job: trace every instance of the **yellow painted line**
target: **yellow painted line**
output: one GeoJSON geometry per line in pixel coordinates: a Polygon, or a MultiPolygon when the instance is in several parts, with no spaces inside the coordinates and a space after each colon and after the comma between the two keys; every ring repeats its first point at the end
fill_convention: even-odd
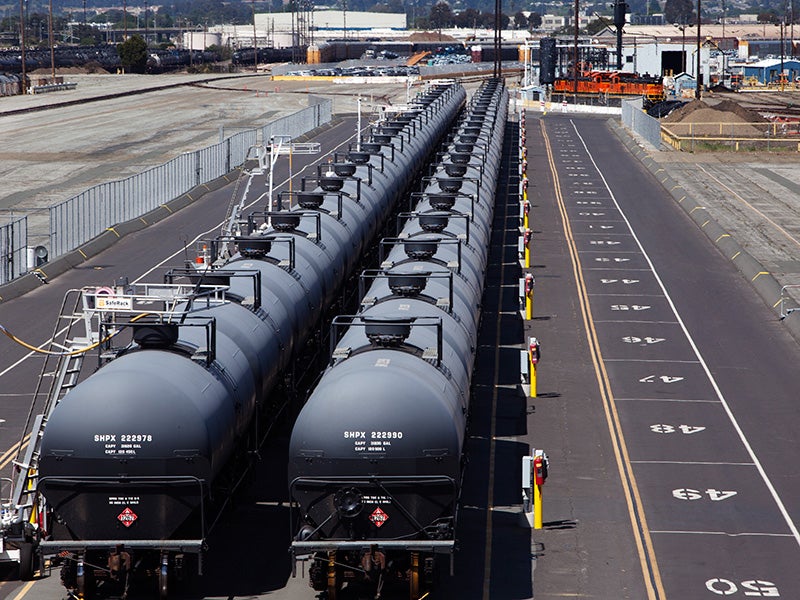
{"type": "Polygon", "coordinates": [[[119,238],[120,238],[120,236],[117,232],[114,227],[110,227],[106,228],[107,231],[111,231],[113,233],[119,238]]]}
{"type": "Polygon", "coordinates": [[[765,271],[760,271],[762,272],[758,272],[751,280],[751,282],[755,281],[759,276],[764,275],[769,275],[769,272],[765,271]]]}
{"type": "Polygon", "coordinates": [[[701,226],[701,228],[703,228],[710,222],[711,222],[710,218],[709,220],[706,220],[701,226]]]}
{"type": "Polygon", "coordinates": [[[692,209],[691,210],[689,214],[691,214],[696,210],[700,209],[705,210],[705,207],[703,206],[697,206],[692,209]]]}
{"type": "Polygon", "coordinates": [[[667,181],[668,177],[665,177],[665,178],[661,180],[662,185],[667,181]]]}
{"type": "Polygon", "coordinates": [[[194,197],[193,199],[192,196],[188,193],[185,194],[187,198],[191,201],[194,201],[194,197]]]}
{"type": "Polygon", "coordinates": [[[45,272],[40,268],[36,268],[35,270],[34,268],[34,272],[38,273],[47,280],[47,276],[45,272]]]}
{"type": "Polygon", "coordinates": [[[15,457],[20,450],[25,448],[30,438],[30,432],[23,439],[21,445],[19,441],[13,445],[6,451],[0,457],[0,469],[3,469],[8,466],[15,457]]]}
{"type": "Polygon", "coordinates": [[[679,203],[683,202],[686,198],[687,196],[685,195],[681,197],[678,201],[679,203]]]}
{"type": "Polygon", "coordinates": [[[627,506],[648,599],[653,600],[666,597],[644,511],[644,507],[634,475],[610,383],[603,359],[588,298],[588,292],[583,276],[580,258],[577,250],[554,161],[551,147],[544,123],[540,123],[551,172],[554,179],[554,189],[571,260],[590,352],[606,418],[607,425],[627,506]]]}
{"type": "Polygon", "coordinates": [[[11,600],[21,600],[28,592],[36,582],[34,581],[28,581],[11,600]]]}
{"type": "Polygon", "coordinates": [[[88,259],[88,256],[80,249],[78,249],[79,253],[81,254],[84,259],[88,259]]]}
{"type": "Polygon", "coordinates": [[[719,236],[715,241],[715,243],[718,243],[721,239],[726,237],[730,237],[730,235],[726,233],[719,236]]]}
{"type": "Polygon", "coordinates": [[[679,184],[677,184],[670,188],[670,192],[676,189],[681,187],[681,185],[679,184]]]}
{"type": "Polygon", "coordinates": [[[741,251],[737,251],[731,258],[731,260],[735,260],[741,253],[741,251]]]}
{"type": "Polygon", "coordinates": [[[170,207],[166,204],[162,204],[161,206],[166,209],[166,210],[172,214],[175,211],[172,211],[170,207]]]}
{"type": "Polygon", "coordinates": [[[662,172],[665,170],[662,168],[658,168],[655,172],[655,174],[659,174],[657,173],[662,172]]]}
{"type": "Polygon", "coordinates": [[[783,299],[779,299],[778,301],[773,304],[773,308],[775,308],[779,306],[782,303],[783,299]]]}
{"type": "Polygon", "coordinates": [[[149,224],[143,217],[140,217],[139,220],[146,225],[150,225],[149,224]]]}

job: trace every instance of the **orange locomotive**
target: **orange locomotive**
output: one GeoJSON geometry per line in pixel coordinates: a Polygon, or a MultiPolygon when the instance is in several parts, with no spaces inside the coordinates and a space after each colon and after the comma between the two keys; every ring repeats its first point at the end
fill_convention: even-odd
{"type": "MultiPolygon", "coordinates": [[[[653,101],[659,101],[664,99],[664,92],[663,81],[661,77],[616,71],[582,70],[578,76],[577,85],[577,94],[633,95],[644,96],[653,101]]],[[[571,77],[555,79],[553,91],[563,93],[575,93],[575,81],[571,77]]]]}

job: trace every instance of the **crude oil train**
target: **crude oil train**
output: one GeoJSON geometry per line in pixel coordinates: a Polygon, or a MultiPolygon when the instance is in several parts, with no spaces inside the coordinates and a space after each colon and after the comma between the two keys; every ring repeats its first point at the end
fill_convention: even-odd
{"type": "MultiPolygon", "coordinates": [[[[36,421],[31,452],[20,460],[31,479],[23,487],[36,489],[35,508],[22,510],[19,522],[43,553],[61,555],[63,585],[85,599],[94,595],[98,583],[127,590],[137,571],[157,574],[158,597],[167,597],[172,583],[191,574],[193,560],[201,558],[213,509],[234,485],[232,464],[257,447],[256,423],[268,422],[278,376],[305,344],[323,307],[328,306],[387,217],[465,104],[466,94],[458,84],[433,84],[394,118],[373,129],[372,140],[303,181],[292,208],[249,216],[242,235],[216,241],[217,248],[231,248],[232,255],[211,269],[176,269],[161,283],[82,288],[66,299],[63,313],[74,326],[55,372],[57,384],[50,390],[42,417],[36,421]],[[78,378],[84,348],[97,348],[97,370],[86,378],[78,378]],[[67,531],[56,539],[50,535],[56,519],[67,531]]],[[[484,225],[470,226],[478,246],[484,225]]]]}
{"type": "Polygon", "coordinates": [[[288,478],[294,510],[292,561],[311,559],[310,584],[334,600],[344,585],[360,587],[370,597],[380,597],[383,587],[404,587],[412,600],[423,597],[436,576],[437,554],[453,557],[457,508],[462,479],[464,438],[497,179],[503,146],[508,97],[502,83],[493,80],[483,85],[473,98],[443,157],[421,192],[414,212],[403,215],[407,220],[398,238],[381,242],[386,251],[380,270],[363,274],[370,285],[357,315],[336,317],[333,328],[343,331],[332,349],[330,363],[296,420],[290,441],[288,478]]]}

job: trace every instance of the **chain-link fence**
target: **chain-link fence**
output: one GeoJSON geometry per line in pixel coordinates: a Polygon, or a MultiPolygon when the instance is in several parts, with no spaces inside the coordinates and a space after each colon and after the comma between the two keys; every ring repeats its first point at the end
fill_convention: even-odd
{"type": "Polygon", "coordinates": [[[0,226],[0,285],[8,282],[27,271],[27,217],[13,219],[8,223],[0,226]]]}
{"type": "Polygon", "coordinates": [[[269,123],[261,128],[243,131],[229,137],[217,144],[194,152],[185,153],[166,163],[125,179],[97,185],[61,203],[50,208],[50,255],[54,258],[73,250],[114,225],[136,218],[189,191],[194,187],[215,180],[244,163],[249,148],[257,144],[260,133],[262,143],[267,143],[272,135],[287,135],[295,138],[331,120],[332,100],[324,100],[296,113],[269,123]]]}

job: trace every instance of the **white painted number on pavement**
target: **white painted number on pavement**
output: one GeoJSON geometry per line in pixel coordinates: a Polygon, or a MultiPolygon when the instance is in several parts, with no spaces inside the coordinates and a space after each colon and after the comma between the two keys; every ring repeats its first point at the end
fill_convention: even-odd
{"type": "MultiPolygon", "coordinates": [[[[694,489],[684,488],[681,488],[672,490],[672,495],[677,499],[693,501],[703,498],[703,492],[694,489]]],[[[711,489],[709,489],[704,491],[711,501],[723,501],[737,495],[737,491],[722,491],[711,489]]]]}
{"type": "MultiPolygon", "coordinates": [[[[657,377],[663,382],[669,384],[681,381],[685,378],[681,377],[675,377],[664,375],[657,377]]],[[[641,382],[646,383],[650,383],[655,382],[656,376],[654,375],[650,375],[639,380],[641,382]]]]}
{"type": "Polygon", "coordinates": [[[627,336],[622,338],[622,341],[626,343],[637,344],[644,342],[644,344],[656,344],[665,341],[665,338],[657,338],[649,337],[641,338],[633,336],[627,336]]]}
{"type": "MultiPolygon", "coordinates": [[[[744,596],[753,597],[781,597],[776,585],[772,582],[761,580],[745,580],[740,583],[744,596]]],[[[728,596],[737,595],[739,590],[738,586],[732,581],[722,578],[715,578],[706,581],[706,588],[715,594],[723,596],[728,596]]]]}
{"type": "Polygon", "coordinates": [[[650,426],[651,431],[662,434],[668,434],[675,433],[678,429],[684,434],[689,435],[703,431],[707,428],[703,426],[698,426],[680,425],[676,428],[675,426],[668,424],[655,424],[650,426]]]}
{"type": "Polygon", "coordinates": [[[651,308],[651,306],[641,305],[626,305],[623,304],[619,305],[611,305],[611,310],[620,311],[625,311],[629,310],[640,311],[647,310],[651,308]]]}

